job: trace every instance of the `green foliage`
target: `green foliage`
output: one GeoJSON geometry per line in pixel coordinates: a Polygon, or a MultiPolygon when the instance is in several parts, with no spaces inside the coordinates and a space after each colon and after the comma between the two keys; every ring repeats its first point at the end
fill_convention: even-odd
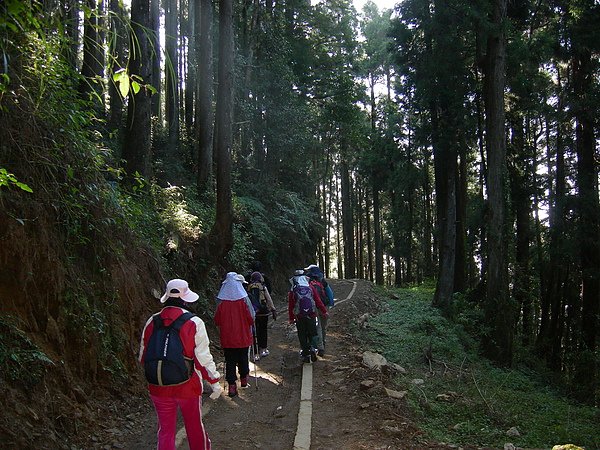
{"type": "Polygon", "coordinates": [[[256,253],[256,245],[252,242],[250,234],[243,231],[239,224],[234,224],[233,230],[234,244],[233,248],[228,252],[227,259],[230,267],[236,268],[240,271],[244,268],[249,266],[250,262],[253,260],[256,253]]]}
{"type": "Polygon", "coordinates": [[[17,318],[10,315],[5,315],[0,317],[0,378],[9,383],[17,383],[26,389],[33,387],[41,381],[48,368],[54,365],[53,361],[34,343],[27,337],[26,333],[19,329],[17,323],[17,318]]]}
{"type": "Polygon", "coordinates": [[[33,190],[26,184],[18,181],[14,174],[10,173],[4,168],[0,168],[0,187],[4,186],[9,187],[13,185],[27,192],[33,193],[33,190]]]}
{"type": "Polygon", "coordinates": [[[259,187],[254,185],[242,185],[239,190],[246,194],[235,198],[235,210],[243,232],[248,234],[249,239],[248,244],[252,250],[266,256],[266,261],[271,263],[282,258],[290,259],[296,249],[309,246],[313,236],[318,229],[319,219],[316,210],[299,194],[272,185],[270,190],[261,191],[259,187]]]}
{"type": "MultiPolygon", "coordinates": [[[[64,318],[69,338],[69,347],[74,348],[92,348],[92,353],[97,355],[98,362],[103,369],[122,381],[128,375],[120,358],[124,351],[127,339],[118,322],[113,322],[116,312],[115,308],[116,296],[99,300],[89,295],[96,291],[96,283],[80,280],[76,283],[86,283],[86,290],[81,289],[67,291],[64,296],[61,308],[61,314],[64,318]]],[[[100,288],[97,292],[103,292],[100,288]]]]}
{"type": "Polygon", "coordinates": [[[124,221],[128,228],[136,231],[136,235],[153,248],[159,254],[164,248],[164,241],[166,234],[166,228],[156,207],[155,197],[160,192],[160,188],[153,184],[149,195],[145,193],[139,194],[130,194],[119,189],[115,190],[116,195],[115,200],[118,204],[121,210],[124,221]]]}
{"type": "MultiPolygon", "coordinates": [[[[478,355],[477,348],[460,324],[454,323],[441,316],[439,310],[430,306],[433,290],[418,289],[395,290],[398,300],[388,300],[389,310],[370,320],[366,338],[371,347],[407,369],[409,375],[397,377],[396,383],[409,391],[408,404],[419,419],[419,425],[430,439],[462,445],[468,444],[500,448],[509,441],[520,447],[535,448],[548,448],[555,444],[571,442],[589,448],[598,448],[600,441],[596,409],[574,403],[546,384],[538,373],[522,370],[506,370],[495,367],[478,355]],[[505,431],[515,426],[522,435],[508,438],[505,431]],[[410,381],[415,378],[424,378],[426,383],[418,387],[410,381]],[[429,361],[424,355],[429,351],[429,361]]],[[[466,311],[466,302],[456,316],[463,321],[472,314],[466,311]]]]}
{"type": "Polygon", "coordinates": [[[153,195],[156,199],[156,205],[160,215],[162,222],[166,229],[175,231],[182,236],[193,240],[198,238],[201,234],[209,231],[214,221],[214,212],[210,205],[200,202],[197,197],[195,189],[190,189],[184,186],[170,186],[166,188],[153,187],[153,195]]]}

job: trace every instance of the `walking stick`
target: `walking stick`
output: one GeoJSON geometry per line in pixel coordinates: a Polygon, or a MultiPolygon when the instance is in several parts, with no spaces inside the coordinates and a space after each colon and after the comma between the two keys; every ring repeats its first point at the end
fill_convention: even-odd
{"type": "Polygon", "coordinates": [[[254,365],[254,371],[255,385],[257,391],[258,389],[257,372],[256,357],[255,350],[257,343],[255,326],[253,326],[252,329],[253,336],[252,353],[252,361],[254,365]]]}

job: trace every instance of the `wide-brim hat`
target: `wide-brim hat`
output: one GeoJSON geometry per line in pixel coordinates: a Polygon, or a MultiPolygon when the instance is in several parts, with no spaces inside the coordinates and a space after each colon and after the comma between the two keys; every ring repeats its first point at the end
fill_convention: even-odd
{"type": "Polygon", "coordinates": [[[171,279],[167,284],[166,289],[164,294],[160,300],[161,303],[165,303],[169,297],[175,297],[180,298],[184,301],[188,303],[192,303],[198,300],[199,296],[198,294],[189,289],[188,282],[184,280],[180,279],[171,279]]]}
{"type": "Polygon", "coordinates": [[[222,284],[219,292],[216,297],[220,300],[233,301],[238,300],[244,298],[248,295],[243,285],[245,279],[242,275],[235,272],[228,272],[225,279],[222,284]]]}

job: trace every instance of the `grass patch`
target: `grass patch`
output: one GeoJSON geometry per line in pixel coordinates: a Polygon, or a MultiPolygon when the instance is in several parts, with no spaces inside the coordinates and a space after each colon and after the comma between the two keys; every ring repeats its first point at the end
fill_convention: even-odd
{"type": "Polygon", "coordinates": [[[409,390],[408,402],[420,426],[430,439],[462,445],[467,444],[502,448],[508,441],[521,448],[550,448],[554,445],[571,443],[591,449],[600,448],[600,413],[597,408],[577,404],[543,382],[543,378],[535,373],[518,369],[506,370],[495,367],[477,353],[477,345],[461,326],[442,317],[436,308],[431,307],[432,290],[419,288],[394,290],[394,299],[388,299],[389,308],[369,322],[365,338],[370,348],[383,354],[388,360],[404,367],[409,373],[394,380],[403,389],[409,390]],[[516,426],[521,436],[507,436],[506,431],[516,426]],[[416,378],[425,379],[425,384],[418,386],[411,382],[416,378]]]}

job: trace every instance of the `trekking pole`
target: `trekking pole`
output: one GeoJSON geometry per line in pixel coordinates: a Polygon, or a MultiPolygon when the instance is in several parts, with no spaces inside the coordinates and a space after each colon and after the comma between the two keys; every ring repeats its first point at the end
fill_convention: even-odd
{"type": "MultiPolygon", "coordinates": [[[[257,368],[255,355],[253,355],[254,372],[255,384],[256,390],[258,390],[257,372],[257,368]]],[[[255,347],[257,350],[257,343],[256,328],[257,327],[253,326],[253,344],[252,349],[253,347],[253,353],[255,353],[255,347]]]]}

